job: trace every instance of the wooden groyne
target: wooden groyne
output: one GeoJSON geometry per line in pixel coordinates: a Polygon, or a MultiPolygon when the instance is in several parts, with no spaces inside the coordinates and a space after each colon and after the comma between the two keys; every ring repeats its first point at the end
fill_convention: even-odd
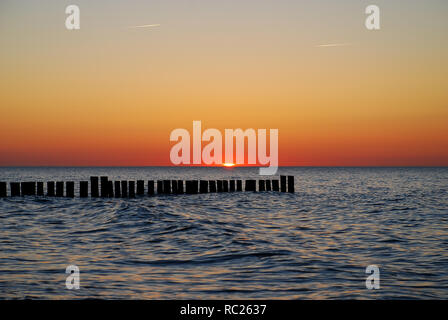
{"type": "MultiPolygon", "coordinates": [[[[92,175],[90,181],[79,181],[79,197],[84,198],[127,198],[141,197],[145,195],[168,194],[190,194],[243,192],[243,180],[156,180],[148,180],[145,184],[145,180],[129,181],[112,181],[106,176],[97,177],[92,175]]],[[[75,181],[48,181],[45,185],[43,181],[33,182],[27,182],[9,182],[9,193],[7,182],[0,182],[0,198],[4,197],[31,196],[64,197],[72,198],[75,197],[75,181]],[[46,184],[46,190],[43,189],[46,184]]],[[[280,176],[280,179],[258,180],[249,179],[244,181],[244,191],[249,192],[285,192],[294,193],[294,176],[280,176]]]]}

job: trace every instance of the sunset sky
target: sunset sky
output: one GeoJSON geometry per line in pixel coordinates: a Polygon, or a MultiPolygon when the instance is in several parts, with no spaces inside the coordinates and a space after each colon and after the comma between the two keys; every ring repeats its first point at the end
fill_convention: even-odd
{"type": "Polygon", "coordinates": [[[368,0],[309,0],[201,0],[17,1],[1,0],[0,7],[0,166],[68,165],[81,166],[135,166],[170,165],[169,152],[174,143],[169,140],[172,129],[185,128],[192,132],[192,120],[201,120],[203,128],[255,128],[279,129],[279,165],[318,166],[448,166],[448,0],[368,0]],[[365,7],[374,3],[381,8],[381,31],[369,31],[364,27],[365,7]],[[70,31],[65,28],[65,6],[77,4],[81,12],[81,30],[70,31]],[[134,28],[142,25],[157,25],[152,27],[134,28]]]}

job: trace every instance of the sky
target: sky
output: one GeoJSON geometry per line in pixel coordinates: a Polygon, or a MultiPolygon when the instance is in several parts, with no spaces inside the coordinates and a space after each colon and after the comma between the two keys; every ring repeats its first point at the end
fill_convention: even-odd
{"type": "Polygon", "coordinates": [[[339,0],[294,1],[290,0],[194,0],[118,1],[44,0],[16,1],[2,0],[0,6],[0,166],[137,166],[170,165],[170,132],[177,128],[185,128],[192,132],[192,120],[201,120],[203,128],[232,129],[279,129],[279,165],[316,166],[448,166],[448,160],[448,18],[448,2],[444,0],[339,0]],[[375,3],[381,10],[381,30],[370,31],[365,28],[365,7],[375,3]],[[68,31],[65,27],[65,7],[74,3],[80,7],[81,30],[68,31]]]}

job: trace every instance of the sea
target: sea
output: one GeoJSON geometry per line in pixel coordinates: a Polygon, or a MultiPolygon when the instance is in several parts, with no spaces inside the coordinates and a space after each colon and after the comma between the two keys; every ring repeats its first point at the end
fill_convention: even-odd
{"type": "Polygon", "coordinates": [[[0,167],[0,181],[10,182],[23,181],[75,181],[77,198],[63,198],[29,196],[0,198],[0,299],[315,299],[448,299],[448,168],[354,168],[280,167],[278,174],[295,176],[295,193],[267,192],[232,192],[189,195],[163,195],[145,196],[128,199],[78,197],[78,181],[89,180],[90,176],[108,176],[110,180],[202,179],[206,180],[239,179],[279,179],[258,176],[258,168],[250,167],[216,168],[180,167],[0,167]],[[68,266],[75,266],[79,272],[79,289],[67,288],[68,266]]]}

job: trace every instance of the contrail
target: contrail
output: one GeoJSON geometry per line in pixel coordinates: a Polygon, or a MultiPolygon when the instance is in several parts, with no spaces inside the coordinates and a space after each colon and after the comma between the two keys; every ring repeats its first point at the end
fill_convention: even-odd
{"type": "Polygon", "coordinates": [[[315,46],[317,47],[336,47],[345,46],[349,46],[352,44],[350,43],[334,43],[332,44],[323,44],[315,46]]]}
{"type": "Polygon", "coordinates": [[[161,25],[159,24],[148,24],[146,25],[142,25],[132,26],[127,27],[129,28],[145,28],[158,27],[161,25]]]}

